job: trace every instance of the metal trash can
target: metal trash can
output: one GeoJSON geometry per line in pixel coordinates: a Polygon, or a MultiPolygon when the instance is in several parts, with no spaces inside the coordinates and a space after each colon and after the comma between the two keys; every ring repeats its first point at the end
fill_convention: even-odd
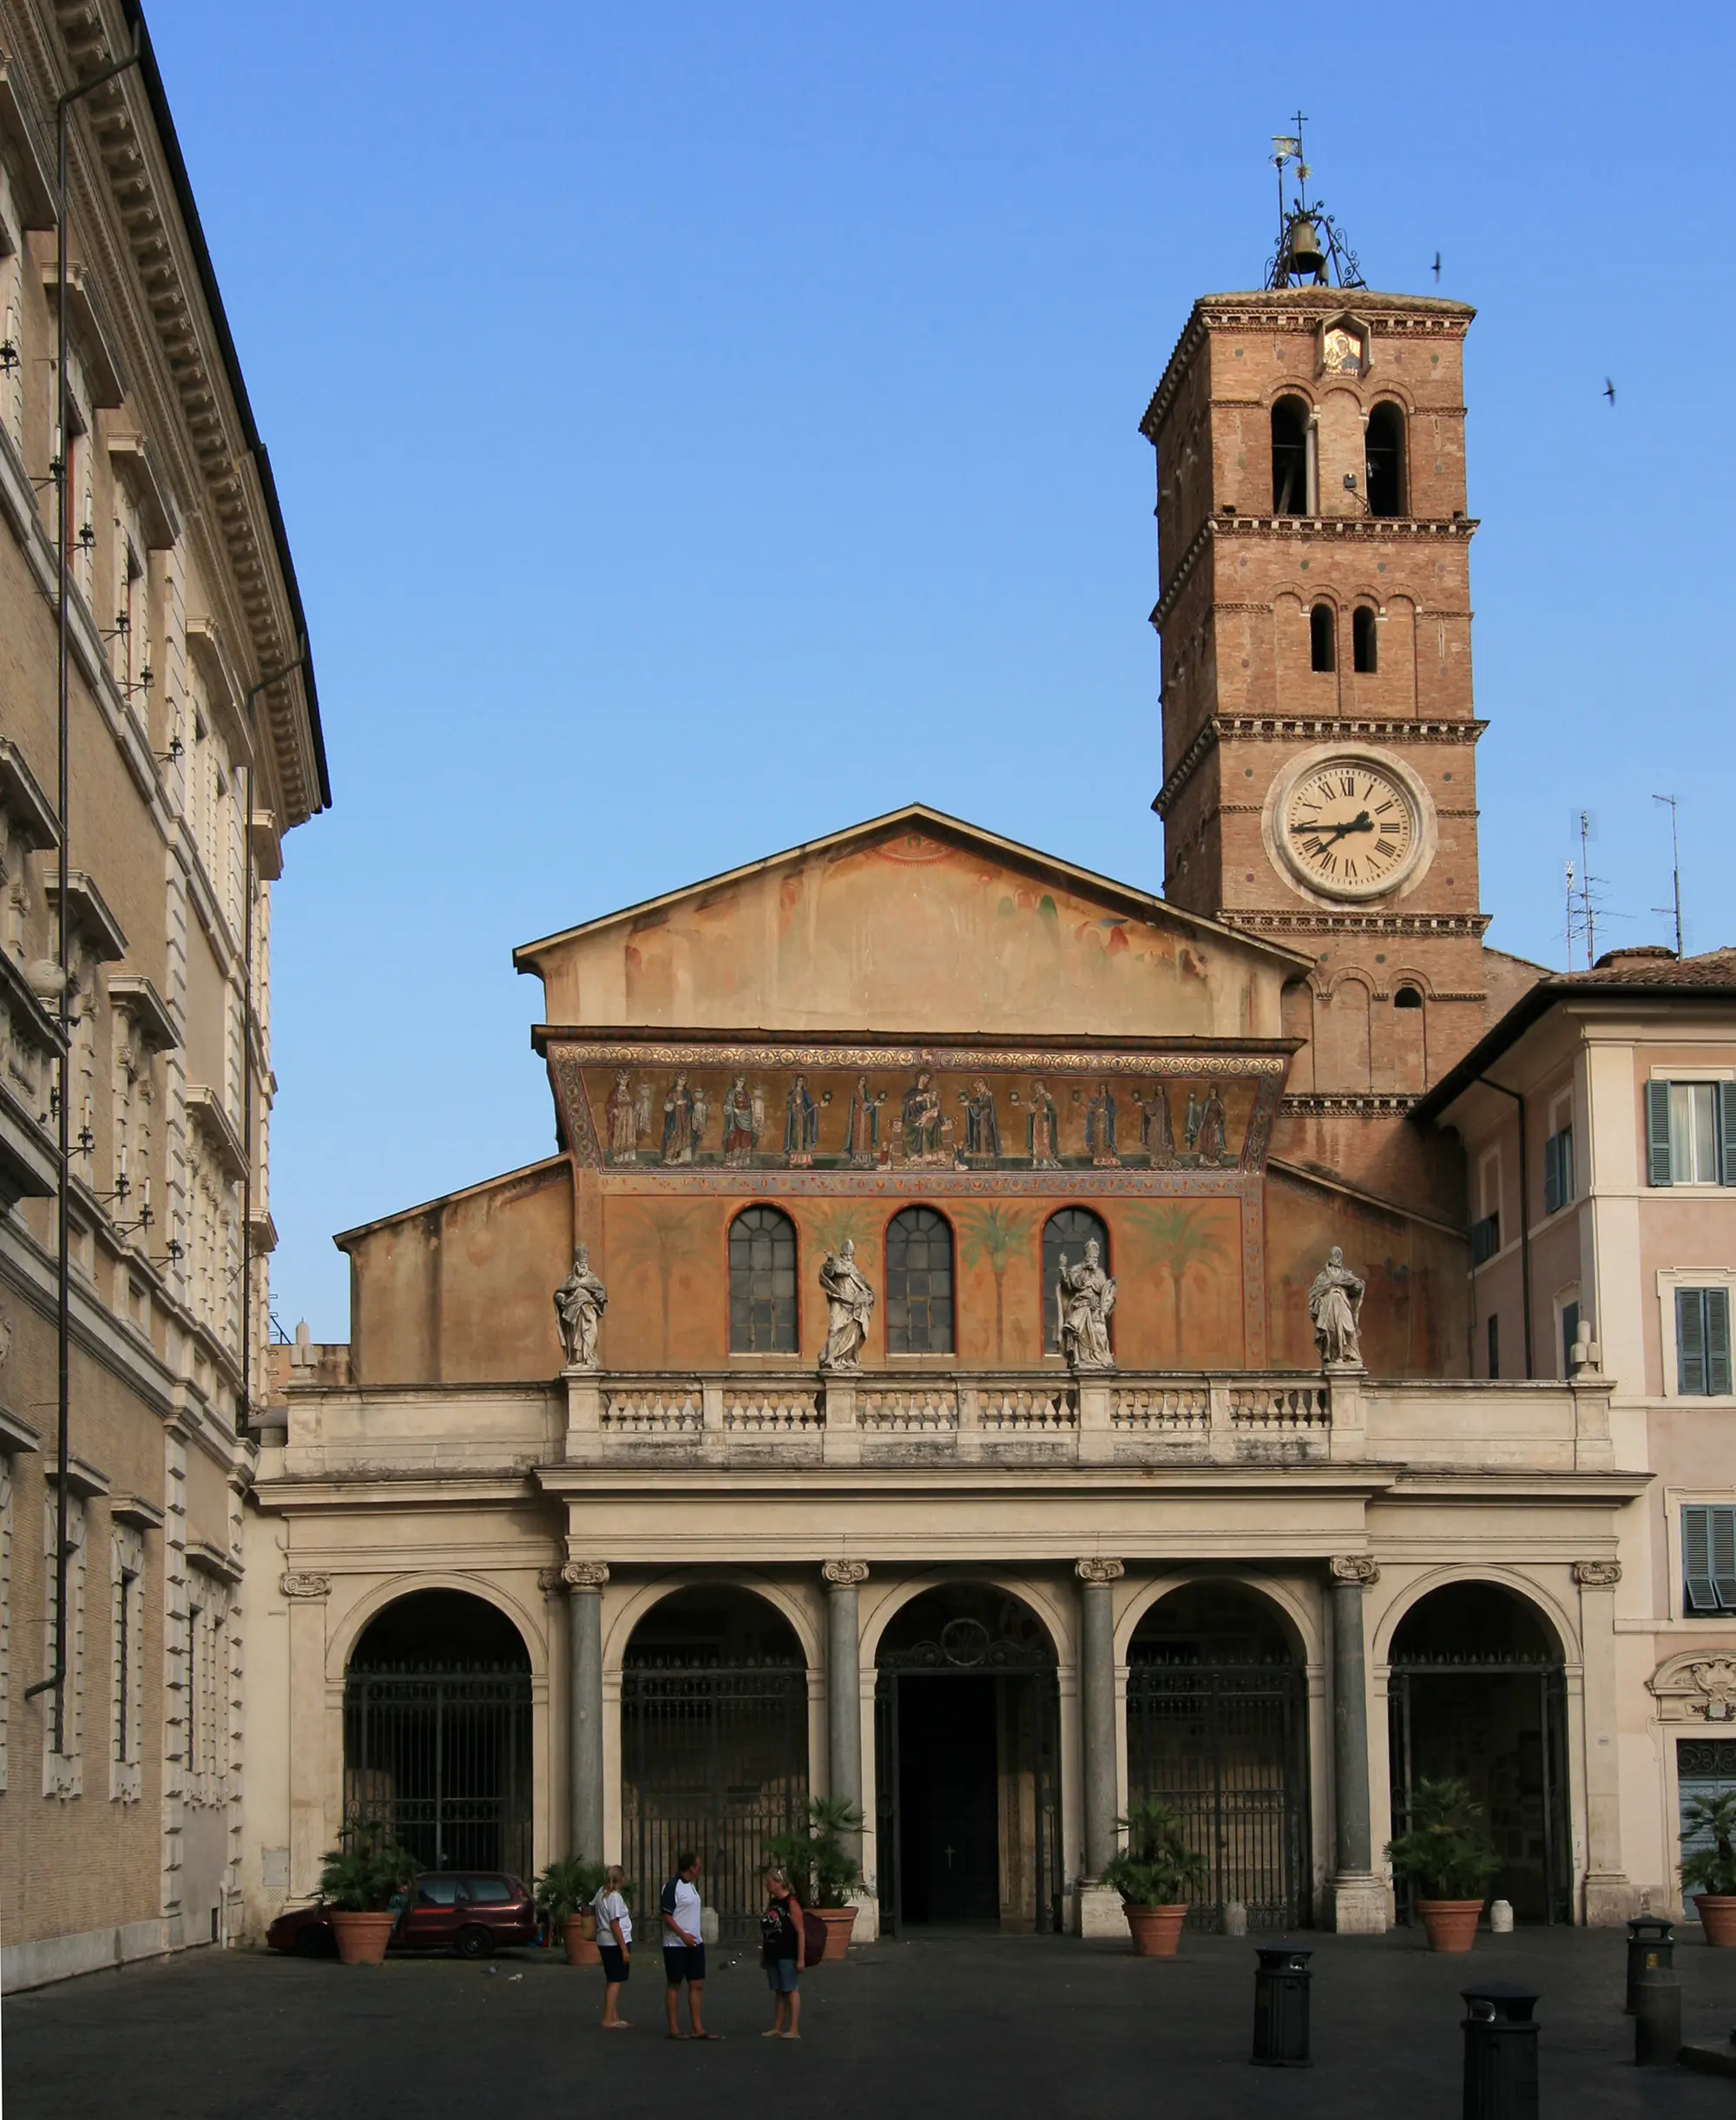
{"type": "Polygon", "coordinates": [[[1634,2058],[1637,2066],[1674,2065],[1678,2060],[1681,2051],[1681,1992],[1679,1977],[1669,1970],[1647,1968],[1634,1983],[1634,2058]]]}
{"type": "Polygon", "coordinates": [[[1673,1967],[1674,1932],[1672,1921],[1660,1917],[1646,1916],[1629,1919],[1628,1922],[1625,2013],[1633,2014],[1635,2007],[1635,1988],[1642,1972],[1647,1969],[1668,1971],[1673,1967]]]}
{"type": "Polygon", "coordinates": [[[1311,1950],[1283,1944],[1257,1948],[1252,2061],[1254,2064],[1297,2067],[1311,2065],[1309,2003],[1311,1950]]]}
{"type": "Polygon", "coordinates": [[[1463,2120],[1539,2120],[1538,2025],[1531,2014],[1539,1998],[1537,1992],[1505,1982],[1490,1982],[1462,1992],[1468,2013],[1462,2021],[1463,2038],[1463,2120]]]}

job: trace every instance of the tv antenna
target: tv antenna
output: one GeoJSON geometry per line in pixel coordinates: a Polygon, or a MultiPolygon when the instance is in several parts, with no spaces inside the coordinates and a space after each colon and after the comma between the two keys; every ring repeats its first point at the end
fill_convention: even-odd
{"type": "Polygon", "coordinates": [[[1673,910],[1675,953],[1678,961],[1683,957],[1684,945],[1678,832],[1678,800],[1674,794],[1653,795],[1654,801],[1667,806],[1669,810],[1672,841],[1673,908],[1653,908],[1654,913],[1662,914],[1673,910]]]}

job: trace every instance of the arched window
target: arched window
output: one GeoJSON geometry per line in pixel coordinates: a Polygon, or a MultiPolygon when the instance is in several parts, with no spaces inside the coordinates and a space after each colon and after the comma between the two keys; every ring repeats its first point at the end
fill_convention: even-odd
{"type": "Polygon", "coordinates": [[[1405,475],[1404,416],[1398,405],[1384,400],[1371,409],[1366,429],[1366,495],[1369,514],[1378,517],[1395,517],[1405,513],[1405,475]]]}
{"type": "Polygon", "coordinates": [[[1309,513],[1307,444],[1309,409],[1303,400],[1287,396],[1274,402],[1271,415],[1273,513],[1281,516],[1304,516],[1309,513]]]}
{"type": "Polygon", "coordinates": [[[769,1206],[753,1206],[740,1212],[730,1227],[728,1243],[730,1346],[732,1353],[766,1353],[798,1351],[797,1301],[797,1249],[794,1226],[787,1215],[769,1206]]]}
{"type": "Polygon", "coordinates": [[[1335,615],[1331,605],[1321,603],[1312,607],[1310,613],[1310,638],[1311,668],[1315,672],[1331,672],[1336,668],[1335,642],[1335,615]]]}
{"type": "Polygon", "coordinates": [[[1406,985],[1399,988],[1394,995],[1393,1004],[1395,1008],[1404,1010],[1421,1010],[1424,1006],[1424,996],[1415,986],[1406,985]]]}
{"type": "Polygon", "coordinates": [[[901,1211],[887,1227],[885,1255],[887,1353],[893,1354],[952,1353],[955,1347],[953,1306],[953,1244],[950,1227],[942,1216],[924,1206],[901,1211]]]}
{"type": "Polygon", "coordinates": [[[1094,1241],[1099,1246],[1099,1263],[1105,1274],[1112,1274],[1107,1225],[1098,1215],[1083,1208],[1068,1207],[1055,1213],[1044,1226],[1042,1242],[1044,1321],[1043,1344],[1046,1353],[1060,1353],[1059,1267],[1063,1253],[1069,1266],[1076,1266],[1083,1258],[1087,1241],[1094,1241]]]}
{"type": "Polygon", "coordinates": [[[1371,606],[1358,605],[1352,611],[1353,668],[1357,674],[1374,675],[1378,668],[1377,613],[1371,606]]]}

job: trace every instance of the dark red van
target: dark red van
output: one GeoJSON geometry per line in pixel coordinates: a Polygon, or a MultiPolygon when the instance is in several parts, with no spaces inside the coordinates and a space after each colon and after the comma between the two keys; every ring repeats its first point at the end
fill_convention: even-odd
{"type": "MultiPolygon", "coordinates": [[[[537,1918],[530,1893],[520,1880],[502,1873],[425,1873],[416,1878],[392,1935],[391,1949],[456,1949],[461,1956],[481,1959],[498,1948],[535,1945],[538,1936],[537,1918]]],[[[335,1940],[324,1903],[285,1911],[272,1924],[266,1938],[270,1947],[302,1955],[335,1955],[335,1940]]]]}

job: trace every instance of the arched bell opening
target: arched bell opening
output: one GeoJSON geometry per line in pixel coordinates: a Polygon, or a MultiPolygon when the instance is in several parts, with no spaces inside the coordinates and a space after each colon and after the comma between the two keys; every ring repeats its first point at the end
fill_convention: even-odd
{"type": "Polygon", "coordinates": [[[701,1899],[717,1912],[721,1942],[756,1940],[767,1842],[804,1822],[809,1785],[806,1663],[801,1643],[786,1618],[753,1591],[721,1585],[682,1589],[657,1602],[635,1626],[623,1656],[621,1675],[621,1790],[623,1860],[639,1886],[642,1922],[654,1922],[655,1896],[685,1852],[699,1855],[701,1899]]]}
{"type": "MultiPolygon", "coordinates": [[[[1508,1899],[1520,1921],[1547,1922],[1571,1919],[1572,1890],[1565,1680],[1562,1644],[1537,1605],[1503,1585],[1481,1580],[1448,1583],[1425,1595],[1403,1617],[1393,1637],[1389,1687],[1393,1830],[1402,1833],[1410,1819],[1412,1791],[1418,1781],[1451,1779],[1466,1783],[1503,1863],[1488,1886],[1489,1896],[1508,1899]]],[[[1410,1919],[1414,1894],[1399,1887],[1399,1919],[1410,1919]]]]}
{"type": "Polygon", "coordinates": [[[922,1591],[896,1613],[881,1636],[877,1656],[876,1714],[878,1873],[882,1926],[892,1933],[944,1926],[1053,1932],[1059,1927],[1062,1887],[1057,1664],[1054,1641],[1036,1613],[1023,1600],[990,1585],[957,1583],[922,1591]]]}
{"type": "Polygon", "coordinates": [[[532,1703],[530,1661],[523,1639],[507,1615],[480,1597],[448,1588],[409,1592],[381,1609],[358,1638],[345,1672],[344,1695],[344,1817],[345,1827],[378,1827],[404,1845],[424,1869],[500,1873],[523,1880],[532,1869],[532,1703]]]}
{"type": "Polygon", "coordinates": [[[1284,1929],[1311,1919],[1306,1676],[1293,1630],[1275,1603],[1244,1585],[1209,1578],[1182,1585],[1160,1599],[1142,1617],[1129,1644],[1127,1707],[1129,1797],[1162,1801],[1180,1814],[1187,1842],[1206,1860],[1205,1874],[1189,1893],[1190,1925],[1216,1930],[1233,1902],[1244,1908],[1250,1930],[1284,1929]]]}

